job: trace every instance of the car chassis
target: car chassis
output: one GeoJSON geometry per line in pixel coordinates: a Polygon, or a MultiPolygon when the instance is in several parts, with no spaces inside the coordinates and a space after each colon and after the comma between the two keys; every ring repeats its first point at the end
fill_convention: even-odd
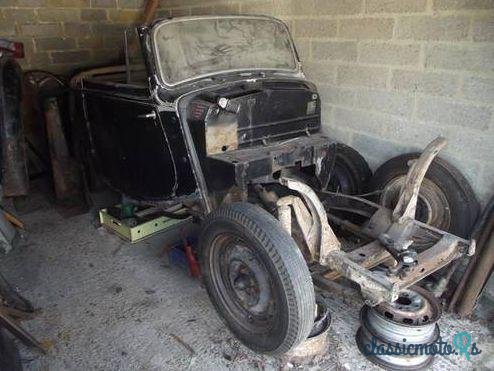
{"type": "Polygon", "coordinates": [[[400,292],[465,254],[471,257],[475,252],[475,240],[468,241],[414,219],[420,186],[430,164],[441,148],[446,145],[446,139],[439,137],[428,145],[419,158],[412,163],[406,178],[406,182],[400,193],[399,200],[393,211],[360,197],[332,193],[333,202],[351,204],[357,210],[366,210],[372,214],[365,226],[360,227],[349,222],[339,220],[356,233],[374,239],[363,246],[346,253],[341,250],[341,245],[328,223],[328,218],[323,205],[315,193],[303,183],[289,178],[281,178],[281,183],[301,194],[305,202],[309,207],[312,221],[308,226],[307,219],[308,211],[300,200],[291,196],[278,200],[278,214],[281,222],[288,231],[291,227],[292,211],[286,206],[291,205],[307,241],[311,240],[310,235],[321,235],[320,239],[311,249],[313,260],[318,263],[313,269],[316,282],[323,286],[326,280],[334,280],[342,276],[358,284],[368,305],[374,306],[384,301],[391,302],[396,300],[400,292]],[[418,254],[412,247],[414,235],[429,232],[432,246],[418,254]],[[386,274],[370,271],[375,267],[384,263],[388,268],[386,274]]]}
{"type": "MultiPolygon", "coordinates": [[[[392,210],[361,197],[329,192],[317,192],[305,183],[289,176],[280,176],[277,180],[280,184],[296,192],[300,196],[290,195],[279,198],[273,194],[263,197],[266,204],[275,202],[278,218],[287,232],[292,235],[293,218],[298,225],[310,253],[309,263],[315,283],[323,288],[328,280],[333,281],[342,276],[358,284],[367,304],[373,306],[383,302],[392,302],[396,300],[400,292],[440,269],[465,254],[471,257],[475,252],[475,240],[469,241],[414,219],[420,186],[433,159],[447,143],[444,138],[438,137],[427,146],[419,158],[411,164],[396,207],[392,210]],[[342,251],[341,244],[328,222],[328,218],[337,224],[341,224],[354,233],[363,236],[373,241],[348,252],[342,251]],[[344,206],[345,210],[369,215],[369,219],[362,227],[327,213],[326,209],[332,205],[344,206]],[[429,236],[429,248],[419,253],[414,250],[413,245],[415,236],[429,236]],[[387,265],[386,273],[370,270],[380,265],[387,265]],[[317,193],[326,199],[323,203],[317,193]]],[[[316,158],[309,158],[306,153],[294,151],[289,141],[259,151],[248,150],[216,155],[214,159],[227,162],[234,166],[237,184],[246,184],[245,170],[264,166],[259,164],[260,158],[268,162],[273,174],[279,169],[298,163],[304,166],[304,158],[310,162],[318,164],[316,172],[322,183],[328,180],[332,169],[331,158],[331,149],[323,146],[318,150],[311,151],[316,158]]],[[[312,136],[310,140],[317,149],[317,138],[327,144],[326,137],[316,138],[312,136]]],[[[268,179],[260,178],[251,181],[260,184],[270,183],[268,179]]],[[[304,139],[298,139],[296,149],[304,148],[304,139]]]]}

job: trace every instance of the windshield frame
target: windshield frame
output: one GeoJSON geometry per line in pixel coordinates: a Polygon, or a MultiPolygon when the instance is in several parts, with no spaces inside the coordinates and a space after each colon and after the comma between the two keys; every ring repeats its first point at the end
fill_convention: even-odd
{"type": "Polygon", "coordinates": [[[226,74],[239,73],[245,74],[251,72],[255,73],[264,72],[278,73],[295,77],[300,76],[302,71],[299,57],[297,52],[290,32],[286,24],[282,21],[274,17],[257,15],[228,15],[224,16],[198,16],[180,17],[159,21],[154,24],[151,31],[151,45],[153,52],[153,57],[156,68],[156,73],[159,80],[163,86],[173,88],[188,83],[197,81],[203,79],[226,74]],[[229,69],[221,70],[195,76],[175,82],[166,81],[159,56],[159,49],[157,39],[157,31],[162,27],[168,24],[187,21],[203,20],[205,19],[254,19],[269,20],[278,23],[284,28],[287,33],[294,62],[295,67],[293,69],[271,68],[251,68],[229,69]]]}

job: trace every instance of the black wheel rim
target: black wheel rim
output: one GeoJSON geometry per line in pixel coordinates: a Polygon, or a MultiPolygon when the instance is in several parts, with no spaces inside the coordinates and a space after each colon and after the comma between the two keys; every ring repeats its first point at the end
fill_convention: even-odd
{"type": "Polygon", "coordinates": [[[277,315],[272,278],[269,274],[265,265],[256,250],[242,238],[232,233],[225,232],[219,235],[212,241],[209,265],[213,284],[217,291],[222,305],[233,319],[248,332],[257,334],[268,333],[275,326],[277,315]]]}

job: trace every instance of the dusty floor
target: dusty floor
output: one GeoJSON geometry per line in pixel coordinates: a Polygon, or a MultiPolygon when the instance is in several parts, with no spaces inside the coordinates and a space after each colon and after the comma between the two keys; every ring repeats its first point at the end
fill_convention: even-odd
{"type": "MultiPolygon", "coordinates": [[[[49,353],[43,356],[21,346],[23,362],[27,369],[46,370],[141,369],[145,370],[178,369],[216,370],[223,369],[256,369],[267,370],[296,367],[274,358],[254,354],[237,342],[214,311],[200,282],[189,278],[186,272],[169,266],[162,252],[169,239],[163,234],[136,245],[130,245],[102,229],[95,227],[89,213],[65,219],[56,210],[47,205],[23,216],[28,231],[17,249],[0,260],[0,268],[11,282],[42,311],[36,319],[26,323],[26,327],[38,338],[51,347],[49,353]]],[[[341,299],[330,295],[328,299],[333,319],[330,335],[330,345],[325,356],[314,360],[304,367],[310,369],[341,370],[378,369],[360,355],[354,341],[354,335],[358,327],[358,315],[361,303],[357,298],[341,299]]],[[[440,322],[443,339],[450,340],[457,331],[469,331],[483,353],[469,361],[460,356],[438,357],[433,368],[437,370],[493,368],[493,340],[485,323],[478,321],[459,321],[445,315],[440,322]]]]}

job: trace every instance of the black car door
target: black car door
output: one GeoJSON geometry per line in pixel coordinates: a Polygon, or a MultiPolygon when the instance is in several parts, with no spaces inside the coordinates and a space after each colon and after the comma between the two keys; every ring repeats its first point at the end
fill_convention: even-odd
{"type": "Polygon", "coordinates": [[[86,120],[88,121],[92,145],[98,166],[103,176],[111,186],[132,198],[142,200],[163,200],[173,197],[177,188],[176,169],[175,164],[164,128],[159,115],[158,108],[146,94],[150,94],[148,90],[126,89],[122,84],[114,85],[110,83],[91,84],[83,90],[86,120]]]}

